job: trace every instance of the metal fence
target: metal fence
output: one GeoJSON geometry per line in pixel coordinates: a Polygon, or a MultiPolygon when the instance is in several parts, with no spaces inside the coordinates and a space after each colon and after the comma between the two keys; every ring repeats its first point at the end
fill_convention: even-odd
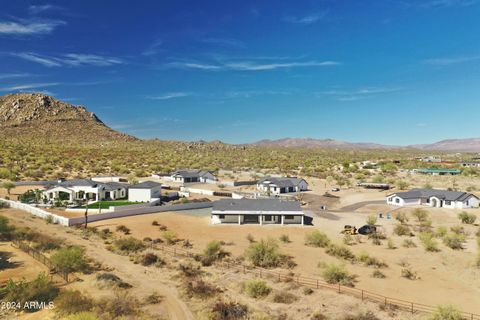
{"type": "MultiPolygon", "coordinates": [[[[375,293],[368,290],[340,285],[341,284],[332,284],[320,279],[296,275],[286,274],[280,272],[257,267],[247,266],[236,263],[224,262],[218,262],[215,266],[231,270],[235,270],[244,274],[250,274],[256,277],[263,278],[270,278],[286,282],[293,282],[302,286],[319,289],[327,289],[342,294],[347,294],[359,298],[363,301],[370,301],[388,307],[400,309],[409,312],[413,314],[418,313],[425,313],[429,314],[435,311],[436,307],[428,305],[390,297],[375,293]]],[[[182,256],[192,258],[196,256],[197,254],[187,250],[179,248],[160,245],[152,245],[152,247],[162,251],[173,256],[182,256]]],[[[464,319],[469,320],[480,320],[480,314],[465,312],[461,312],[464,319]]]]}
{"type": "Polygon", "coordinates": [[[65,271],[59,270],[56,269],[50,259],[45,256],[44,254],[37,250],[31,247],[27,244],[23,242],[16,240],[12,240],[12,246],[19,249],[23,251],[44,265],[47,266],[50,271],[56,274],[61,277],[64,281],[68,283],[69,279],[69,273],[65,271]]]}

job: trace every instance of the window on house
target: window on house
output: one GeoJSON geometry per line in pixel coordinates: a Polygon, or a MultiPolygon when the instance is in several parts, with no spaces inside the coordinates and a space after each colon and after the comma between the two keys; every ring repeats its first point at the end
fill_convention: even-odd
{"type": "Polygon", "coordinates": [[[396,198],[395,201],[395,203],[400,203],[400,199],[398,198],[396,198]]]}
{"type": "Polygon", "coordinates": [[[225,215],[223,214],[219,215],[218,214],[219,219],[225,219],[225,215]]]}
{"type": "Polygon", "coordinates": [[[426,199],[426,203],[430,203],[430,199],[428,199],[430,198],[426,199]]]}
{"type": "Polygon", "coordinates": [[[445,205],[451,205],[451,201],[445,200],[445,205]]]}
{"type": "Polygon", "coordinates": [[[272,221],[272,216],[270,215],[265,215],[264,217],[264,221],[272,221]]]}
{"type": "Polygon", "coordinates": [[[288,215],[286,215],[285,218],[285,220],[293,220],[294,218],[294,216],[288,215]]]}

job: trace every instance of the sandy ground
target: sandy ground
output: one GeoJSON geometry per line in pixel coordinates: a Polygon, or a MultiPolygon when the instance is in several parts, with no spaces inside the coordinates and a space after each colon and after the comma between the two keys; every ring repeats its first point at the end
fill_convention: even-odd
{"type": "MultiPolygon", "coordinates": [[[[385,260],[390,266],[382,271],[388,277],[384,279],[371,278],[373,269],[357,264],[345,263],[348,270],[358,276],[357,287],[392,297],[433,305],[448,303],[453,303],[466,311],[478,312],[478,302],[480,298],[480,271],[472,266],[476,252],[474,240],[470,239],[465,250],[455,251],[441,245],[441,253],[426,253],[417,239],[412,237],[419,247],[409,249],[401,247],[402,237],[390,236],[399,248],[392,250],[387,248],[385,240],[381,246],[376,246],[364,237],[360,236],[362,243],[350,247],[356,253],[365,250],[372,256],[385,260]],[[401,277],[401,268],[399,264],[402,260],[408,262],[419,276],[420,280],[409,280],[401,277]]],[[[117,225],[125,225],[132,230],[132,235],[141,239],[145,237],[162,238],[158,227],[152,226],[152,221],[156,220],[176,233],[180,239],[188,239],[194,246],[194,250],[201,251],[210,240],[221,240],[234,243],[224,248],[236,256],[243,254],[249,243],[246,237],[249,233],[256,239],[271,237],[277,239],[284,233],[290,237],[291,243],[281,245],[283,251],[292,256],[298,265],[293,271],[298,275],[320,277],[319,262],[338,261],[326,254],[323,249],[304,246],[305,233],[319,228],[340,244],[343,237],[340,232],[345,224],[361,226],[370,212],[374,212],[385,206],[370,205],[351,213],[338,213],[326,212],[313,220],[314,226],[294,226],[220,225],[210,225],[209,217],[180,212],[174,213],[162,213],[97,222],[92,224],[100,228],[109,228],[113,231],[117,225]]],[[[451,225],[459,225],[455,210],[437,209],[431,211],[434,224],[451,225]]],[[[381,219],[377,225],[390,235],[396,220],[381,219]]],[[[472,234],[476,227],[471,227],[472,234]]]]}
{"type": "Polygon", "coordinates": [[[11,268],[5,269],[0,272],[0,286],[2,286],[8,279],[12,279],[17,281],[23,278],[25,278],[27,281],[32,280],[41,272],[48,274],[48,268],[21,250],[13,247],[10,242],[0,242],[0,252],[7,252],[11,254],[10,262],[17,264],[16,268],[11,268]]]}
{"type": "Polygon", "coordinates": [[[18,197],[29,190],[33,190],[38,189],[44,190],[42,186],[35,185],[33,186],[24,185],[26,186],[17,186],[14,188],[10,190],[10,194],[8,194],[6,189],[2,188],[0,188],[0,198],[10,197],[11,200],[18,200],[18,197]]]}

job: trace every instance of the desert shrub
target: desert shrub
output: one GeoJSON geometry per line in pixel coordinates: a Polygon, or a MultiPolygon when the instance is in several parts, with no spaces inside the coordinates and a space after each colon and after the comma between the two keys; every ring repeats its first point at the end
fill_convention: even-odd
{"type": "Polygon", "coordinates": [[[316,313],[313,313],[310,319],[311,320],[328,320],[328,317],[323,314],[324,313],[318,312],[314,312],[316,313]]]}
{"type": "Polygon", "coordinates": [[[101,283],[102,283],[102,288],[103,286],[108,287],[115,287],[125,289],[127,289],[133,287],[129,284],[125,282],[119,277],[116,275],[112,273],[101,273],[103,274],[99,274],[96,276],[96,280],[101,283]]]}
{"type": "Polygon", "coordinates": [[[408,248],[412,248],[417,247],[417,246],[413,240],[409,239],[405,239],[402,244],[403,247],[408,248]]]}
{"type": "Polygon", "coordinates": [[[458,214],[458,218],[460,219],[462,223],[467,224],[472,224],[476,221],[476,217],[477,218],[475,214],[470,214],[464,211],[458,214]]]}
{"type": "Polygon", "coordinates": [[[441,226],[437,227],[437,228],[435,232],[435,236],[441,238],[445,237],[447,235],[448,231],[448,229],[444,226],[441,226]]]}
{"type": "Polygon", "coordinates": [[[362,251],[356,256],[356,260],[363,263],[367,266],[371,266],[377,268],[381,268],[388,267],[388,265],[384,262],[378,259],[379,258],[371,257],[366,251],[362,251]]]}
{"type": "Polygon", "coordinates": [[[316,230],[305,235],[305,244],[309,246],[326,248],[330,243],[330,240],[326,234],[320,231],[316,230]]]}
{"type": "Polygon", "coordinates": [[[40,251],[48,251],[60,248],[64,242],[62,239],[51,237],[51,236],[34,231],[28,228],[24,228],[16,230],[13,236],[17,239],[26,241],[31,242],[31,246],[36,249],[40,251]]]}
{"type": "Polygon", "coordinates": [[[351,235],[347,233],[345,233],[343,238],[343,242],[345,245],[349,245],[349,246],[353,244],[354,244],[354,240],[352,236],[353,235],[351,235]]]}
{"type": "Polygon", "coordinates": [[[155,221],[152,221],[151,225],[154,226],[159,226],[159,225],[158,221],[154,220],[155,221]]]}
{"type": "Polygon", "coordinates": [[[143,266],[149,266],[158,262],[158,261],[162,259],[160,258],[155,254],[153,253],[146,253],[141,257],[140,262],[143,266]]]}
{"type": "Polygon", "coordinates": [[[286,304],[290,304],[298,300],[298,297],[291,293],[286,291],[278,291],[280,292],[276,292],[273,296],[273,302],[278,303],[286,304]]]}
{"type": "Polygon", "coordinates": [[[146,248],[145,244],[140,240],[136,239],[132,237],[127,237],[129,238],[124,238],[118,239],[114,241],[114,246],[119,250],[126,253],[142,251],[146,248]]]}
{"type": "MultiPolygon", "coordinates": [[[[17,302],[22,306],[31,301],[35,301],[47,305],[57,297],[59,290],[48,278],[44,273],[39,273],[35,280],[28,282],[21,280],[17,282],[10,279],[2,290],[3,301],[13,301],[17,302]]],[[[31,308],[27,308],[23,311],[30,312],[35,312],[39,309],[31,308]]]]}
{"type": "Polygon", "coordinates": [[[354,286],[355,277],[346,270],[344,266],[335,264],[336,263],[329,263],[331,264],[326,264],[321,267],[323,267],[322,276],[325,280],[327,282],[331,284],[339,284],[352,287],[354,286]]]}
{"type": "Polygon", "coordinates": [[[303,289],[303,294],[305,295],[309,295],[313,294],[314,290],[312,288],[306,287],[303,289]]]}
{"type": "Polygon", "coordinates": [[[186,277],[189,278],[193,278],[198,276],[202,274],[202,270],[201,270],[200,266],[196,266],[190,263],[188,264],[179,264],[178,268],[181,274],[186,277]]]}
{"type": "Polygon", "coordinates": [[[221,292],[221,290],[217,287],[201,279],[189,279],[183,284],[185,284],[185,288],[186,292],[190,297],[207,298],[216,295],[216,294],[221,292]]]}
{"type": "Polygon", "coordinates": [[[163,298],[163,296],[162,296],[156,292],[153,292],[153,293],[149,295],[145,298],[145,302],[148,304],[152,305],[153,304],[157,304],[161,302],[162,302],[163,298]]]}
{"type": "Polygon", "coordinates": [[[249,232],[249,234],[247,234],[246,239],[250,242],[248,243],[252,243],[256,241],[255,240],[253,236],[253,234],[252,236],[249,232]]]}
{"type": "Polygon", "coordinates": [[[463,315],[461,313],[458,309],[451,305],[447,305],[443,306],[438,306],[435,310],[433,314],[429,317],[429,320],[460,320],[464,319],[463,315]]]}
{"type": "Polygon", "coordinates": [[[407,214],[404,212],[398,212],[396,215],[395,219],[399,221],[402,225],[403,224],[409,221],[407,214]]]}
{"type": "Polygon", "coordinates": [[[355,256],[349,248],[344,246],[345,245],[340,245],[332,243],[333,244],[330,244],[326,250],[326,253],[335,257],[347,260],[354,260],[355,256]]]}
{"type": "Polygon", "coordinates": [[[372,226],[376,224],[377,222],[377,216],[372,214],[367,217],[366,222],[368,225],[372,225],[372,226]]]}
{"type": "Polygon", "coordinates": [[[260,298],[266,296],[270,293],[271,289],[267,284],[265,281],[257,279],[253,279],[246,282],[244,287],[244,291],[247,296],[254,298],[260,298]]]}
{"type": "Polygon", "coordinates": [[[54,221],[53,216],[49,215],[44,219],[47,224],[52,224],[54,221]]]}
{"type": "Polygon", "coordinates": [[[397,248],[394,241],[392,239],[388,239],[387,244],[387,248],[392,250],[397,248]]]}
{"type": "Polygon", "coordinates": [[[377,278],[386,278],[385,274],[379,270],[374,270],[372,274],[372,277],[377,278]]]}
{"type": "Polygon", "coordinates": [[[95,313],[91,312],[84,311],[78,313],[72,314],[65,318],[67,320],[99,320],[95,313]]]}
{"type": "Polygon", "coordinates": [[[439,251],[438,244],[434,237],[433,238],[433,234],[428,232],[423,232],[418,235],[421,242],[424,247],[425,250],[431,252],[437,252],[439,251]]]}
{"type": "Polygon", "coordinates": [[[409,183],[403,180],[398,180],[396,183],[396,187],[401,190],[406,190],[408,188],[409,184],[409,183]]]}
{"type": "Polygon", "coordinates": [[[248,306],[244,305],[237,302],[228,302],[218,301],[213,305],[212,310],[212,318],[216,320],[238,320],[245,319],[248,314],[248,306]]]}
{"type": "Polygon", "coordinates": [[[0,240],[5,241],[5,240],[9,240],[12,238],[12,234],[15,228],[9,224],[9,219],[3,216],[0,216],[0,240]]]}
{"type": "Polygon", "coordinates": [[[177,241],[176,235],[173,231],[167,230],[162,232],[162,236],[166,243],[170,245],[175,244],[177,241]]]}
{"type": "Polygon", "coordinates": [[[85,249],[81,247],[77,246],[72,246],[70,247],[62,248],[53,253],[50,259],[54,267],[58,270],[69,273],[72,272],[84,272],[88,271],[88,264],[87,259],[85,255],[85,249]]]}
{"type": "Polygon", "coordinates": [[[149,237],[145,237],[144,236],[143,241],[148,243],[152,242],[152,239],[149,237]]]}
{"type": "Polygon", "coordinates": [[[416,218],[418,222],[423,222],[427,220],[428,218],[428,212],[424,209],[420,208],[416,208],[412,211],[412,215],[416,218]]]}
{"type": "Polygon", "coordinates": [[[401,276],[410,280],[415,280],[419,277],[417,277],[417,273],[413,271],[412,270],[410,266],[405,266],[401,271],[401,276]]]}
{"type": "Polygon", "coordinates": [[[280,239],[281,242],[285,243],[289,243],[291,242],[288,235],[286,234],[282,234],[279,239],[280,239]]]}
{"type": "Polygon", "coordinates": [[[92,309],[94,305],[94,301],[90,298],[84,295],[80,291],[76,290],[65,290],[60,292],[58,296],[55,300],[55,311],[59,314],[63,316],[78,313],[84,311],[88,311],[92,309]]]}
{"type": "Polygon", "coordinates": [[[277,267],[284,263],[286,257],[280,253],[279,247],[276,241],[271,238],[265,239],[267,240],[262,239],[257,243],[252,243],[247,249],[245,254],[246,258],[256,266],[261,267],[269,268],[273,267],[277,267]]]}
{"type": "Polygon", "coordinates": [[[451,234],[443,237],[443,243],[450,248],[455,250],[459,250],[463,249],[463,244],[465,241],[465,236],[460,234],[451,234]]]}
{"type": "Polygon", "coordinates": [[[207,244],[207,245],[201,256],[201,259],[202,265],[207,266],[211,265],[213,262],[219,260],[228,255],[228,253],[223,250],[222,247],[221,243],[218,241],[214,240],[207,244]]]}
{"type": "Polygon", "coordinates": [[[98,304],[102,308],[99,308],[100,316],[101,319],[118,319],[129,318],[129,317],[134,319],[137,314],[138,316],[140,303],[134,296],[129,295],[128,291],[120,291],[116,290],[113,297],[105,298],[101,299],[98,304]]]}
{"type": "Polygon", "coordinates": [[[127,227],[123,225],[120,225],[116,227],[116,231],[124,233],[126,235],[130,234],[130,229],[127,227]]]}
{"type": "Polygon", "coordinates": [[[10,207],[9,203],[2,201],[0,201],[0,209],[8,208],[10,207]]]}
{"type": "Polygon", "coordinates": [[[452,226],[450,229],[452,232],[458,235],[463,234],[465,234],[465,231],[463,226],[452,226]]]}
{"type": "Polygon", "coordinates": [[[364,312],[360,312],[356,314],[348,314],[338,319],[343,320],[381,320],[371,311],[368,311],[364,312]]]}
{"type": "Polygon", "coordinates": [[[103,239],[107,239],[112,233],[111,233],[110,229],[106,228],[104,229],[103,229],[99,232],[99,236],[103,239]]]}
{"type": "Polygon", "coordinates": [[[410,228],[406,225],[402,224],[399,224],[395,226],[393,231],[394,233],[395,234],[399,236],[406,236],[411,234],[411,232],[410,228]]]}

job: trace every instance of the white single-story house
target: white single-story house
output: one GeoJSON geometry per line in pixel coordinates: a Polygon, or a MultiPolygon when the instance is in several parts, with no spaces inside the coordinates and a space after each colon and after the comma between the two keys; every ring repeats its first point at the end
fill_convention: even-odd
{"type": "Polygon", "coordinates": [[[88,179],[82,179],[64,180],[62,179],[57,181],[57,183],[47,185],[45,190],[43,192],[44,197],[48,200],[67,200],[71,202],[78,201],[83,201],[114,200],[128,197],[127,196],[128,187],[124,184],[116,182],[108,182],[102,183],[88,179]]]}
{"type": "Polygon", "coordinates": [[[480,162],[474,161],[476,162],[460,162],[460,165],[463,167],[476,167],[476,168],[480,167],[480,162]]]}
{"type": "Polygon", "coordinates": [[[257,182],[257,190],[272,195],[277,195],[285,193],[305,191],[308,190],[308,183],[304,179],[293,177],[265,177],[257,182]]]}
{"type": "Polygon", "coordinates": [[[300,202],[274,199],[247,199],[222,199],[214,202],[211,217],[211,224],[231,223],[238,224],[278,224],[282,225],[287,224],[304,224],[304,213],[301,209],[300,202]]]}
{"type": "Polygon", "coordinates": [[[151,202],[157,200],[161,198],[161,189],[162,185],[160,183],[151,181],[146,181],[130,186],[129,188],[128,197],[128,201],[133,202],[151,202]]]}
{"type": "Polygon", "coordinates": [[[387,204],[398,206],[411,206],[422,205],[432,207],[439,207],[455,209],[475,208],[479,206],[479,198],[471,193],[463,192],[432,189],[413,189],[407,192],[402,192],[391,194],[387,196],[387,204]]]}
{"type": "Polygon", "coordinates": [[[171,181],[182,183],[196,183],[194,182],[203,183],[216,183],[216,178],[211,172],[203,170],[189,169],[179,170],[171,173],[170,178],[171,181]]]}

